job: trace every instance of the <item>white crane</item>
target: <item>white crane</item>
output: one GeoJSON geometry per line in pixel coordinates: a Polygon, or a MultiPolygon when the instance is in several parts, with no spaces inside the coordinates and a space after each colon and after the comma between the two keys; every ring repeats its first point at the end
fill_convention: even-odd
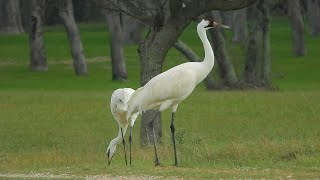
{"type": "MultiPolygon", "coordinates": [[[[212,69],[214,65],[214,54],[206,34],[206,30],[216,27],[229,28],[230,27],[208,20],[202,20],[197,26],[197,32],[203,44],[205,55],[203,62],[190,62],[181,64],[170,69],[154,77],[144,86],[136,90],[132,95],[129,102],[127,115],[127,119],[133,114],[137,112],[141,114],[146,111],[152,109],[157,110],[160,112],[168,108],[172,109],[171,125],[170,127],[172,135],[172,139],[174,150],[175,166],[178,165],[177,159],[175,139],[174,115],[180,102],[187,98],[198,84],[205,79],[212,69]]],[[[159,165],[159,161],[157,155],[156,142],[154,139],[155,157],[155,165],[159,165]]],[[[151,122],[153,123],[154,119],[151,122]]]]}
{"type": "MultiPolygon", "coordinates": [[[[110,164],[115,152],[117,144],[121,143],[121,140],[124,146],[125,160],[127,166],[127,161],[125,143],[124,136],[126,132],[129,123],[133,128],[134,122],[138,116],[138,113],[133,114],[128,116],[128,119],[127,116],[128,102],[131,96],[135,91],[134,89],[128,88],[121,88],[123,89],[118,89],[114,91],[111,97],[110,107],[112,115],[119,125],[119,131],[118,136],[111,141],[107,149],[108,162],[109,166],[110,164]]],[[[130,142],[130,153],[131,151],[131,144],[130,142]]],[[[130,162],[131,160],[131,155],[130,157],[130,162]]],[[[131,138],[129,141],[131,142],[131,138]]]]}

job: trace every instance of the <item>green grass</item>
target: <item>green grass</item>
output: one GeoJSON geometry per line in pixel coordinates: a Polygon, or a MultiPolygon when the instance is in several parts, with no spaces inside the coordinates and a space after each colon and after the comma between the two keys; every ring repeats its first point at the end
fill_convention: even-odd
{"type": "MultiPolygon", "coordinates": [[[[318,68],[320,64],[319,38],[312,38],[306,33],[308,53],[305,57],[295,58],[291,53],[291,34],[286,20],[276,19],[272,25],[271,39],[272,51],[272,75],[274,84],[281,89],[275,92],[255,91],[206,91],[203,85],[198,86],[193,94],[179,106],[176,116],[178,159],[182,167],[173,168],[173,150],[171,144],[169,124],[170,112],[163,112],[163,139],[158,151],[163,167],[153,168],[153,148],[140,148],[139,141],[140,118],[136,123],[134,131],[133,167],[124,166],[122,148],[120,144],[111,166],[107,166],[105,152],[106,146],[117,133],[117,126],[109,110],[109,99],[114,88],[129,87],[137,88],[139,84],[139,58],[136,50],[138,46],[129,46],[125,48],[129,78],[128,82],[112,82],[109,56],[108,35],[103,24],[79,24],[86,55],[88,59],[89,76],[83,77],[76,77],[73,72],[67,40],[62,26],[44,28],[49,67],[49,71],[44,73],[29,72],[27,68],[28,60],[28,39],[27,35],[11,36],[0,36],[0,173],[42,172],[79,174],[84,175],[92,174],[131,175],[153,175],[165,177],[177,177],[189,179],[208,178],[266,178],[270,179],[281,178],[320,178],[320,121],[319,117],[320,105],[320,85],[318,68]]],[[[193,24],[183,34],[182,39],[201,55],[203,52],[193,24]]],[[[186,61],[183,56],[171,49],[167,57],[164,70],[186,61]]],[[[243,48],[228,42],[228,48],[232,55],[232,60],[237,64],[243,60],[243,48]]]]}

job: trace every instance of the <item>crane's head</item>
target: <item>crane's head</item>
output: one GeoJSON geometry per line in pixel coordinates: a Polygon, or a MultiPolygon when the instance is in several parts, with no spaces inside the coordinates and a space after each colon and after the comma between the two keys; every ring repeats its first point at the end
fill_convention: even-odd
{"type": "Polygon", "coordinates": [[[122,88],[124,89],[119,89],[115,90],[113,94],[112,93],[111,102],[111,110],[115,113],[122,113],[127,111],[128,109],[128,102],[132,93],[134,92],[134,90],[130,88],[122,88]]]}
{"type": "Polygon", "coordinates": [[[213,28],[219,27],[222,28],[231,29],[230,27],[219,23],[215,22],[211,20],[203,19],[198,25],[197,27],[198,29],[201,28],[205,30],[207,30],[213,28]]]}
{"type": "Polygon", "coordinates": [[[113,157],[114,157],[114,154],[116,150],[116,143],[115,143],[112,141],[111,141],[107,149],[107,155],[108,161],[108,165],[110,165],[113,157]]]}

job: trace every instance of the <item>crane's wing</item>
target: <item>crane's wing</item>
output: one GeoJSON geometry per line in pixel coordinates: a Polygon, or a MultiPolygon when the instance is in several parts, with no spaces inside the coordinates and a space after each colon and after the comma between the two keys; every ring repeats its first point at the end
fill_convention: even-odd
{"type": "Polygon", "coordinates": [[[127,116],[126,115],[127,121],[131,115],[132,114],[137,113],[139,110],[139,102],[141,95],[140,95],[142,90],[143,90],[144,87],[141,87],[139,88],[132,94],[128,103],[128,107],[127,116]]]}

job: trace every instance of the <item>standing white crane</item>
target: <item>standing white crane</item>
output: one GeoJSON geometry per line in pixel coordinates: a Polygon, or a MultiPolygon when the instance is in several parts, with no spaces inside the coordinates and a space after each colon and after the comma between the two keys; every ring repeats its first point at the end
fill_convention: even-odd
{"type": "MultiPolygon", "coordinates": [[[[132,128],[134,124],[134,122],[138,116],[138,113],[137,113],[127,116],[128,102],[131,96],[135,91],[134,89],[128,88],[124,88],[122,89],[118,89],[114,91],[111,97],[110,107],[112,115],[119,125],[119,131],[118,136],[111,141],[107,149],[108,162],[109,166],[114,155],[116,148],[116,146],[122,141],[124,147],[125,159],[126,164],[127,166],[127,161],[125,143],[124,136],[126,132],[129,123],[132,128]]],[[[130,153],[131,151],[131,144],[130,142],[130,153]]],[[[131,138],[129,141],[131,142],[131,138]]],[[[131,157],[130,160],[131,162],[131,157]]]]}
{"type": "MultiPolygon", "coordinates": [[[[171,125],[170,127],[172,135],[172,139],[174,150],[175,166],[178,166],[175,139],[174,115],[180,102],[187,98],[198,84],[205,79],[212,69],[214,65],[214,54],[206,34],[206,30],[216,27],[229,28],[230,30],[230,27],[208,20],[202,20],[197,26],[197,32],[203,44],[205,55],[203,62],[190,62],[181,64],[170,69],[154,77],[144,86],[135,91],[132,95],[129,102],[127,115],[127,119],[129,119],[131,115],[138,112],[141,114],[146,111],[152,109],[157,110],[160,112],[170,107],[172,111],[171,125]]],[[[154,138],[155,158],[155,165],[159,165],[159,161],[157,155],[156,142],[154,138]]],[[[155,119],[152,119],[152,124],[155,119]]],[[[130,156],[131,158],[131,151],[130,156]]]]}

